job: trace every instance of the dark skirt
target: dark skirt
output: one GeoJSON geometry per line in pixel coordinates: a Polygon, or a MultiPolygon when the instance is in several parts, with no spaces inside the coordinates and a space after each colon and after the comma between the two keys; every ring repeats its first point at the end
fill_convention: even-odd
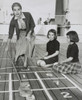
{"type": "Polygon", "coordinates": [[[51,57],[53,58],[45,59],[40,59],[44,61],[45,61],[46,64],[52,64],[56,62],[58,62],[58,58],[56,57],[51,57]]]}
{"type": "Polygon", "coordinates": [[[53,69],[58,72],[66,74],[74,74],[82,72],[81,71],[81,64],[79,62],[75,63],[74,63],[68,62],[70,63],[66,63],[60,64],[60,63],[56,65],[53,66],[53,69]]]}

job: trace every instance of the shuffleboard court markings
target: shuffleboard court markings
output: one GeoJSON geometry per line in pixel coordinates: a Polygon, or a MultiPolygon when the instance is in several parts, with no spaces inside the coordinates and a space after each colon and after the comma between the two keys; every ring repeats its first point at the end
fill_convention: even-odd
{"type": "MultiPolygon", "coordinates": [[[[66,98],[64,98],[63,94],[64,95],[64,93],[70,93],[70,95],[72,95],[72,92],[71,91],[75,92],[73,90],[75,90],[76,89],[77,92],[77,87],[65,87],[65,88],[63,87],[63,88],[46,88],[48,92],[48,90],[51,96],[54,98],[56,97],[56,99],[55,100],[57,100],[57,98],[60,98],[56,95],[56,92],[57,92],[57,94],[59,94],[60,97],[62,96],[62,98],[64,98],[64,99],[62,99],[63,100],[65,99],[65,100],[68,100],[66,98]],[[70,90],[72,90],[70,91],[70,90]],[[53,95],[55,95],[53,96],[53,95]],[[62,95],[60,96],[60,95],[62,95]],[[69,91],[68,91],[69,90],[69,91]],[[59,91],[59,92],[58,92],[59,91]],[[56,96],[57,96],[57,97],[56,96]]],[[[34,94],[35,94],[35,96],[37,98],[36,96],[38,95],[36,93],[40,93],[41,95],[44,95],[43,93],[45,93],[43,92],[44,91],[44,89],[37,89],[37,90],[36,89],[32,89],[34,94]]],[[[20,97],[18,97],[18,90],[17,89],[18,88],[18,85],[17,88],[16,87],[14,91],[12,90],[14,92],[15,96],[17,96],[17,98],[20,98],[20,97]]],[[[77,99],[78,97],[75,96],[72,96],[72,100],[81,100],[81,99],[77,99]],[[74,99],[73,99],[74,98],[74,99]]],[[[43,96],[44,100],[46,100],[46,97],[44,98],[44,96],[43,96]]],[[[25,99],[21,97],[22,99],[20,99],[21,100],[25,99]]],[[[40,100],[40,96],[38,100],[40,100]]],[[[61,99],[58,99],[58,100],[61,100],[61,99]]],[[[67,98],[70,97],[68,96],[67,98]]],[[[18,82],[19,85],[19,82],[18,82]]],[[[17,99],[15,98],[17,100],[17,99]]],[[[43,84],[44,84],[44,83],[43,84]]],[[[78,90],[79,91],[79,90],[78,90]]],[[[8,91],[7,91],[8,92],[8,91]]],[[[80,93],[80,92],[79,92],[80,93]]],[[[46,94],[45,94],[46,95],[46,94]]],[[[80,98],[80,97],[79,97],[80,98]]],[[[18,99],[19,100],[19,99],[18,99]]],[[[47,99],[48,100],[48,99],[47,99]]],[[[53,99],[54,100],[54,99],[53,99]]],[[[70,99],[69,100],[70,100],[70,99]]]]}
{"type": "Polygon", "coordinates": [[[70,90],[69,89],[66,89],[66,90],[61,90],[61,94],[63,94],[63,97],[66,98],[66,96],[65,95],[67,94],[68,95],[67,98],[69,98],[70,99],[71,98],[72,100],[81,100],[82,96],[80,97],[79,96],[78,93],[77,94],[75,93],[76,90],[78,92],[78,89],[77,88],[76,89],[70,89],[70,90]],[[65,94],[65,95],[64,95],[65,94]]]}
{"type": "MultiPolygon", "coordinates": [[[[8,84],[9,84],[8,81],[6,81],[6,80],[8,80],[8,75],[5,74],[7,72],[7,69],[4,69],[4,71],[0,70],[0,73],[5,72],[4,75],[1,74],[1,78],[0,81],[3,81],[3,82],[0,82],[0,93],[1,91],[8,91],[8,84]],[[5,81],[4,81],[5,80],[5,81]],[[6,82],[5,82],[6,81],[6,82]]],[[[7,64],[7,61],[6,60],[4,61],[3,60],[0,60],[0,68],[3,67],[3,66],[6,67],[7,64]]],[[[3,57],[4,54],[4,49],[1,55],[3,57]]],[[[7,54],[5,55],[6,58],[7,54]]],[[[5,46],[4,46],[5,47],[5,46]]]]}
{"type": "MultiPolygon", "coordinates": [[[[22,72],[19,72],[19,73],[21,76],[22,80],[26,80],[26,81],[28,80],[30,82],[32,91],[33,91],[33,93],[35,96],[36,100],[50,100],[43,88],[38,78],[36,77],[35,77],[34,73],[38,73],[37,74],[45,87],[48,92],[52,98],[51,100],[82,100],[82,95],[81,95],[82,93],[76,85],[74,84],[64,76],[58,73],[56,73],[49,69],[39,68],[30,68],[30,70],[22,72]],[[53,82],[53,81],[59,81],[59,85],[55,85],[57,84],[53,82]],[[23,74],[27,75],[26,76],[26,78],[23,77],[23,74]],[[47,86],[46,88],[45,81],[48,85],[47,86]],[[63,84],[63,87],[60,86],[62,86],[61,83],[63,84]],[[52,74],[54,75],[50,75],[50,73],[52,74]],[[52,81],[52,82],[51,82],[48,81],[52,81]],[[51,84],[50,86],[49,83],[51,84]],[[36,85],[37,83],[37,87],[36,85]],[[33,86],[34,84],[34,88],[33,86]],[[47,74],[49,75],[46,75],[47,74]]],[[[11,90],[13,94],[13,100],[24,100],[26,99],[19,96],[19,92],[18,87],[19,89],[19,83],[20,83],[14,70],[13,69],[13,68],[7,68],[6,65],[7,64],[8,67],[9,67],[7,63],[8,63],[8,62],[3,65],[4,67],[5,68],[0,71],[4,70],[3,71],[1,74],[2,74],[0,82],[1,84],[2,82],[1,81],[4,81],[4,85],[4,87],[0,93],[1,94],[3,95],[1,96],[0,94],[0,99],[2,98],[2,100],[9,100],[9,96],[10,92],[9,91],[11,90]],[[10,71],[11,73],[12,78],[10,78],[11,80],[12,86],[13,87],[9,89],[8,85],[6,85],[10,82],[6,80],[10,79],[9,78],[8,75],[6,78],[6,74],[7,76],[10,71]],[[2,78],[3,76],[4,74],[4,78],[2,78]],[[8,89],[5,88],[8,87],[8,89]]],[[[9,61],[8,59],[7,61],[9,61]]]]}
{"type": "Polygon", "coordinates": [[[13,100],[13,96],[12,89],[12,75],[13,74],[9,73],[9,100],[13,100]]]}
{"type": "MultiPolygon", "coordinates": [[[[66,88],[56,88],[56,90],[59,89],[57,90],[62,89],[60,90],[65,89],[69,89],[73,88],[73,89],[77,87],[72,88],[74,87],[66,87],[68,88],[64,87],[66,88]]],[[[50,91],[51,90],[55,90],[55,88],[48,88],[46,89],[50,91]]],[[[35,92],[37,90],[32,90],[35,92]]],[[[38,88],[37,91],[39,91],[38,88]]],[[[41,91],[42,91],[42,90],[41,89],[41,91]]]]}
{"type": "Polygon", "coordinates": [[[75,82],[82,88],[82,75],[78,74],[76,75],[67,75],[69,78],[75,82]]]}
{"type": "MultiPolygon", "coordinates": [[[[74,87],[72,84],[68,84],[68,85],[64,82],[67,82],[63,80],[59,80],[59,84],[58,86],[56,82],[55,83],[51,80],[45,80],[43,81],[47,89],[48,88],[59,88],[68,87],[66,88],[71,87],[69,88],[74,87]],[[62,81],[63,81],[63,82],[62,83],[62,81]]],[[[53,80],[55,81],[57,80],[53,80]]]]}
{"type": "MultiPolygon", "coordinates": [[[[68,90],[69,89],[70,90],[70,89],[76,89],[78,87],[72,86],[72,87],[62,87],[60,88],[59,87],[58,88],[56,87],[56,88],[46,88],[48,91],[52,91],[52,90],[55,91],[55,90],[59,90],[60,91],[60,90],[65,90],[65,89],[68,90]]],[[[32,89],[32,91],[34,91],[35,94],[35,91],[42,91],[42,89],[32,89]]],[[[46,78],[43,79],[43,80],[46,80],[46,78]]],[[[65,92],[65,93],[68,93],[68,92],[65,92]]],[[[32,80],[29,79],[30,81],[32,80]]],[[[36,71],[36,72],[39,73],[36,71]]],[[[62,94],[59,94],[62,95],[62,94]]],[[[78,99],[75,99],[78,100],[78,99]]],[[[64,78],[65,79],[65,77],[64,78]]],[[[42,80],[42,78],[41,79],[42,80]]],[[[34,73],[34,72],[33,72],[34,73]]],[[[28,76],[28,75],[27,76],[28,76]]],[[[57,78],[56,78],[57,79],[57,78]]],[[[50,79],[49,79],[50,80],[50,79]]],[[[66,81],[66,80],[65,80],[66,81]]],[[[34,83],[34,82],[33,82],[34,83]]],[[[67,82],[68,83],[68,82],[67,82]]],[[[71,83],[70,83],[71,84],[71,83]]],[[[61,93],[61,92],[60,92],[61,93]]],[[[64,93],[64,92],[63,92],[64,93]]],[[[46,100],[46,99],[45,99],[46,100]]],[[[65,99],[66,100],[66,99],[65,99]]]]}
{"type": "Polygon", "coordinates": [[[67,75],[61,74],[68,80],[76,87],[82,92],[82,90],[79,86],[66,76],[67,75]]]}
{"type": "MultiPolygon", "coordinates": [[[[57,88],[62,90],[63,89],[73,89],[71,88],[75,89],[74,88],[76,89],[78,87],[67,87],[63,88],[57,88]]],[[[52,89],[53,91],[53,88],[52,89]]]]}
{"type": "MultiPolygon", "coordinates": [[[[82,99],[82,96],[78,97],[80,96],[78,95],[73,91],[77,91],[77,92],[79,91],[75,88],[76,89],[72,88],[74,89],[63,89],[59,90],[61,89],[55,90],[49,90],[50,95],[54,98],[57,98],[53,100],[81,100],[82,100],[81,97],[82,99]]],[[[80,92],[80,94],[81,94],[81,93],[80,92]]]]}
{"type": "Polygon", "coordinates": [[[37,79],[37,78],[34,73],[20,73],[21,79],[23,79],[23,75],[25,75],[27,79],[37,79]]]}
{"type": "Polygon", "coordinates": [[[8,68],[2,67],[4,68],[0,68],[0,70],[9,69],[13,69],[13,67],[6,67],[8,68]]]}
{"type": "Polygon", "coordinates": [[[53,99],[47,90],[45,86],[37,73],[36,71],[35,73],[36,77],[37,77],[41,84],[48,97],[50,100],[54,100],[53,99]]]}

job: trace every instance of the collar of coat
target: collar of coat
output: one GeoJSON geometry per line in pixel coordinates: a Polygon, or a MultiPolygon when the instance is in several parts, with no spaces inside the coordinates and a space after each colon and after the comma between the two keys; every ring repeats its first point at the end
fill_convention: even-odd
{"type": "MultiPolygon", "coordinates": [[[[22,19],[26,18],[24,17],[26,16],[22,13],[20,17],[22,19]]],[[[15,16],[14,19],[17,20],[19,18],[15,16]]]]}

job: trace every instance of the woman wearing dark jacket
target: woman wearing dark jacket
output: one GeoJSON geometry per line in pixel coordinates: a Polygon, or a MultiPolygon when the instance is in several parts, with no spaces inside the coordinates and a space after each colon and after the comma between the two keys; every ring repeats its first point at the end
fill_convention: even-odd
{"type": "Polygon", "coordinates": [[[9,35],[7,44],[7,48],[6,48],[8,51],[9,44],[13,36],[14,32],[15,29],[16,31],[17,40],[16,43],[16,48],[15,61],[17,61],[18,57],[22,56],[23,54],[25,58],[24,61],[24,67],[28,66],[27,65],[27,59],[28,57],[32,57],[32,55],[34,47],[34,43],[35,37],[34,30],[35,24],[33,19],[30,13],[28,12],[22,12],[22,7],[19,3],[15,2],[17,3],[13,3],[12,7],[13,15],[14,15],[12,19],[11,20],[9,28],[9,35]]]}

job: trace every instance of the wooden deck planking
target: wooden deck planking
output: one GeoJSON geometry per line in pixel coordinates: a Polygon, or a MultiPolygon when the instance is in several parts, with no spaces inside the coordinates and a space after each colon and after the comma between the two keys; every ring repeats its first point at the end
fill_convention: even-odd
{"type": "Polygon", "coordinates": [[[61,94],[61,90],[49,90],[50,95],[55,99],[53,100],[67,100],[65,97],[64,99],[62,95],[59,94],[61,94]]]}
{"type": "MultiPolygon", "coordinates": [[[[3,95],[0,97],[0,100],[9,100],[9,91],[8,93],[9,89],[9,74],[5,74],[8,73],[6,72],[10,70],[6,69],[7,68],[5,67],[9,67],[10,63],[8,59],[6,59],[7,57],[7,52],[5,52],[5,49],[6,45],[4,42],[3,45],[0,46],[0,75],[1,73],[0,78],[1,76],[0,81],[3,81],[1,82],[0,83],[0,92],[1,92],[3,93],[0,93],[1,94],[3,95]],[[6,94],[5,92],[6,90],[7,92],[6,94]],[[5,69],[3,69],[4,67],[5,69]],[[3,60],[3,58],[4,58],[4,59],[3,60]],[[9,63],[8,64],[8,62],[9,62],[9,63]],[[4,74],[1,74],[2,73],[4,74]],[[4,99],[1,99],[2,98],[4,99]],[[3,92],[2,92],[2,91],[3,91],[3,92]]],[[[11,70],[11,72],[12,72],[12,71],[11,70]]]]}
{"type": "MultiPolygon", "coordinates": [[[[14,92],[13,95],[13,100],[27,100],[25,98],[20,96],[18,92],[14,92]]],[[[6,100],[6,99],[5,98],[5,100],[6,100]]]]}
{"type": "Polygon", "coordinates": [[[78,77],[77,79],[76,75],[67,75],[67,77],[68,77],[75,83],[82,89],[82,79],[81,79],[78,77]]]}
{"type": "Polygon", "coordinates": [[[9,100],[9,93],[0,93],[0,100],[9,100]]]}
{"type": "Polygon", "coordinates": [[[34,91],[33,93],[35,96],[36,100],[49,100],[47,96],[44,91],[34,91]]]}
{"type": "MultiPolygon", "coordinates": [[[[82,88],[82,80],[81,82],[82,73],[75,75],[68,75],[69,78],[78,85],[82,88]]],[[[48,99],[45,93],[44,92],[44,91],[35,92],[34,90],[35,97],[36,95],[36,100],[48,100],[48,99]],[[41,97],[42,95],[42,99],[41,97]]],[[[36,57],[39,59],[40,57],[44,56],[45,52],[45,45],[40,46],[39,44],[39,48],[37,44],[36,48],[37,47],[37,52],[35,52],[40,55],[35,56],[36,57]],[[37,53],[38,52],[40,51],[40,53],[41,54],[37,53]],[[41,53],[42,52],[44,53],[41,53]]],[[[82,96],[79,94],[81,94],[78,90],[78,94],[77,91],[76,93],[77,89],[72,89],[71,88],[72,94],[74,98],[71,99],[74,100],[81,100],[82,96]],[[74,95],[77,94],[77,96],[74,95]]],[[[63,96],[61,97],[61,96],[56,94],[56,92],[59,93],[61,93],[61,90],[56,90],[50,91],[49,89],[50,92],[53,96],[53,98],[57,98],[55,99],[58,100],[56,99],[60,100],[64,100],[63,96]],[[60,98],[62,99],[58,99],[59,98],[62,97],[60,98]],[[58,91],[60,92],[57,92],[58,91]]],[[[63,44],[61,48],[60,47],[61,51],[60,50],[62,57],[63,59],[65,57],[66,47],[64,47],[68,45],[63,44]],[[62,48],[63,46],[63,50],[62,48]]],[[[14,93],[14,97],[13,95],[14,100],[26,100],[24,98],[20,97],[18,93],[14,93]]],[[[19,85],[19,82],[13,82],[13,89],[17,89],[19,85]]],[[[37,85],[39,88],[39,86],[38,82],[34,82],[30,81],[32,88],[34,88],[32,87],[37,85]]],[[[3,99],[4,98],[8,98],[8,94],[7,96],[6,93],[2,96],[1,95],[2,100],[6,100],[7,99],[3,99]]],[[[7,63],[4,59],[5,62],[2,62],[1,67],[6,67],[6,65],[8,62],[7,60],[7,63]]],[[[3,71],[10,73],[8,72],[12,72],[12,69],[7,69],[3,71]]],[[[3,53],[1,50],[1,54],[4,55],[0,57],[2,58],[3,56],[5,58],[6,57],[6,53],[3,53]]],[[[8,89],[5,87],[9,87],[7,85],[7,83],[2,84],[4,85],[5,89],[3,90],[8,89]]],[[[3,79],[4,81],[4,79],[7,80],[8,80],[8,76],[5,75],[3,79]]],[[[41,71],[41,69],[35,68],[34,67],[35,72],[37,69],[37,71],[41,71]]],[[[31,74],[26,75],[29,76],[30,79],[33,75],[31,74]]],[[[80,50],[82,50],[81,46],[82,48],[81,44],[80,43],[80,47],[81,45],[80,50]]],[[[81,54],[80,57],[82,57],[81,54]]],[[[66,85],[68,82],[66,83],[65,81],[66,85]]],[[[5,47],[4,45],[4,47],[3,50],[5,47]]],[[[14,78],[15,80],[15,75],[14,78]]],[[[33,62],[32,63],[33,65],[33,62]]]]}
{"type": "Polygon", "coordinates": [[[79,95],[81,95],[81,94],[78,89],[66,89],[66,90],[61,90],[61,92],[68,92],[69,93],[69,96],[72,96],[72,98],[66,99],[69,100],[70,99],[70,100],[81,100],[82,96],[79,97],[79,95]],[[76,92],[77,91],[77,93],[76,92]],[[79,94],[80,93],[80,94],[79,94]]]}

